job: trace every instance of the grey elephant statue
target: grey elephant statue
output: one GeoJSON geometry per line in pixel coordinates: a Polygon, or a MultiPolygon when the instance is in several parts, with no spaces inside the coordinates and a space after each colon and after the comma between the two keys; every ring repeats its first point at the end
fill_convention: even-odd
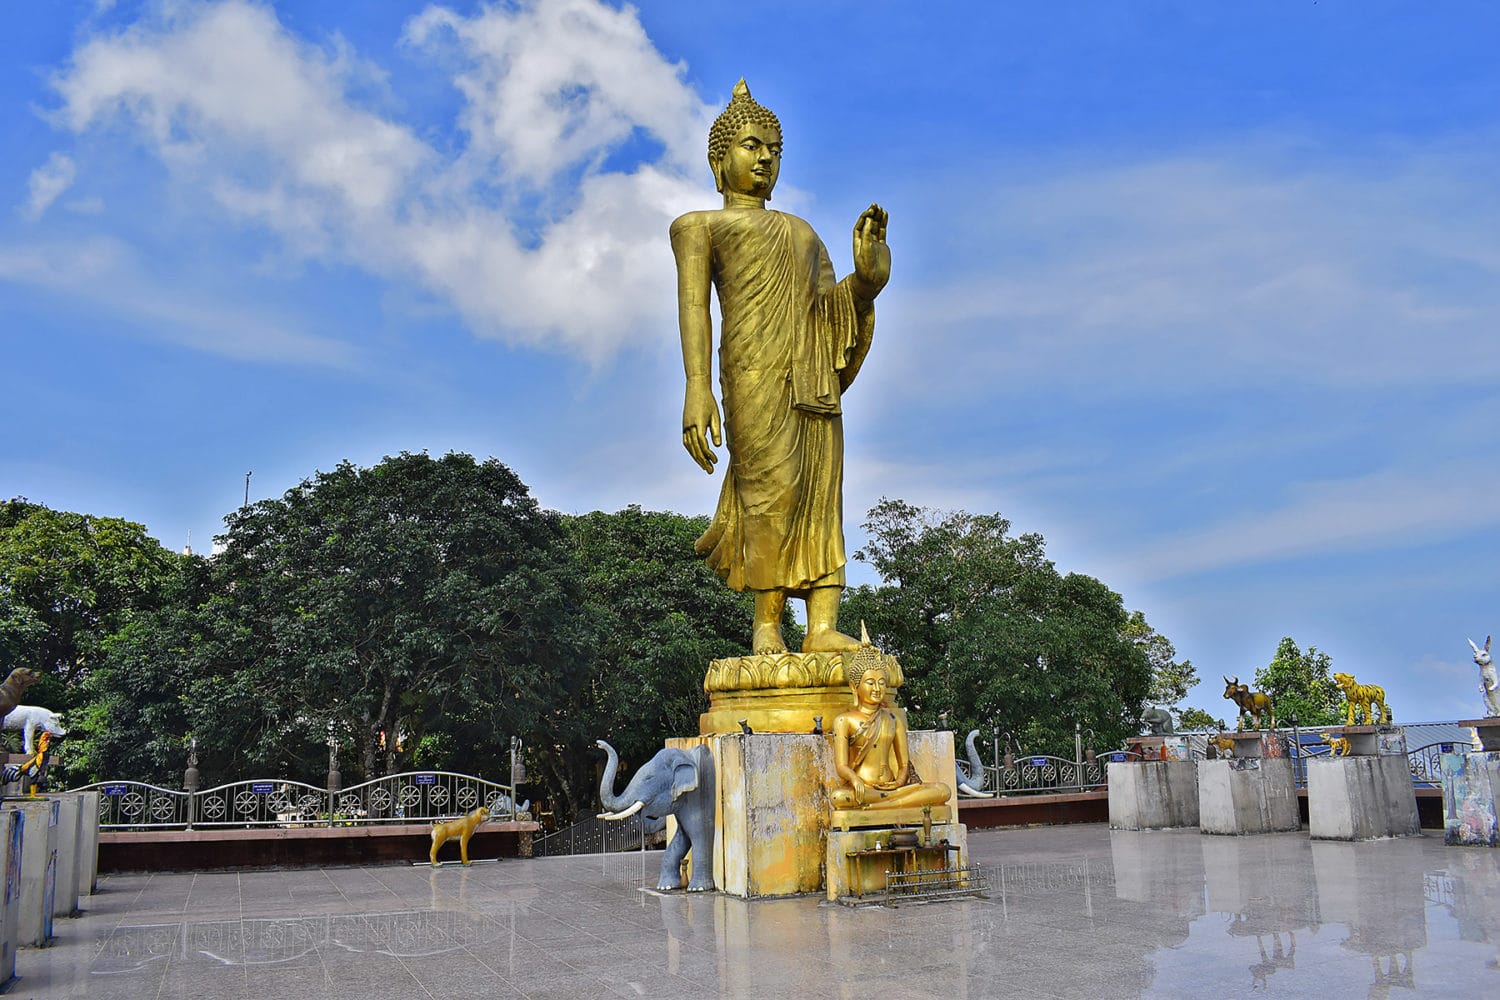
{"type": "Polygon", "coordinates": [[[962,762],[956,761],[956,786],[960,795],[976,798],[986,798],[993,797],[993,793],[983,791],[989,777],[976,747],[976,740],[980,731],[974,729],[968,733],[965,744],[969,765],[967,771],[962,762]]]}
{"type": "Polygon", "coordinates": [[[1148,726],[1148,735],[1158,736],[1163,735],[1170,735],[1174,733],[1173,719],[1170,711],[1161,707],[1153,707],[1145,710],[1142,717],[1143,723],[1148,726]]]}
{"type": "Polygon", "coordinates": [[[694,854],[691,877],[686,888],[691,892],[714,890],[713,859],[715,840],[715,770],[711,753],[705,745],[686,750],[664,748],[638,769],[618,796],[613,791],[618,764],[617,752],[603,739],[596,742],[609,758],[600,780],[600,798],[607,812],[599,814],[601,819],[618,820],[640,813],[649,827],[674,814],[678,826],[663,855],[657,889],[667,892],[681,887],[681,864],[691,850],[694,854]]]}

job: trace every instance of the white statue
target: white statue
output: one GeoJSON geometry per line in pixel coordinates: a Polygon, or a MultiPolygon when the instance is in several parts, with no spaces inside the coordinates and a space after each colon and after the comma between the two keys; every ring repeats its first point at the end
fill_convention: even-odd
{"type": "Polygon", "coordinates": [[[36,706],[18,705],[4,717],[2,725],[4,730],[20,730],[23,734],[23,751],[28,754],[33,753],[34,739],[36,729],[42,729],[57,737],[66,736],[66,730],[62,725],[59,714],[50,710],[36,706]]]}
{"type": "Polygon", "coordinates": [[[1473,651],[1474,662],[1481,668],[1481,689],[1486,708],[1486,717],[1500,717],[1500,689],[1500,680],[1497,680],[1497,673],[1490,654],[1492,636],[1487,636],[1483,649],[1475,644],[1472,639],[1467,640],[1473,651]]]}

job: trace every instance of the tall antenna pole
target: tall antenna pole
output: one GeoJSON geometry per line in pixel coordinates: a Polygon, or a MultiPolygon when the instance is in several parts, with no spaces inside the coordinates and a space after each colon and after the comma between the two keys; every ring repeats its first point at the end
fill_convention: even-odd
{"type": "Polygon", "coordinates": [[[245,483],[244,506],[248,506],[249,491],[251,475],[253,470],[247,472],[245,476],[245,483]]]}

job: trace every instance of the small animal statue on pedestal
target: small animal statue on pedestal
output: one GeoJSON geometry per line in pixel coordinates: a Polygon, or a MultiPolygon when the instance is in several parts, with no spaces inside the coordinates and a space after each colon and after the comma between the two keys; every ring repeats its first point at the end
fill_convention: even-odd
{"type": "Polygon", "coordinates": [[[1366,725],[1377,725],[1391,723],[1391,713],[1386,701],[1384,689],[1378,685],[1358,684],[1352,674],[1336,672],[1332,678],[1343,692],[1347,703],[1346,725],[1353,726],[1357,714],[1362,714],[1366,725]]]}
{"type": "Polygon", "coordinates": [[[1324,732],[1319,737],[1330,745],[1330,756],[1335,757],[1348,756],[1350,745],[1348,737],[1337,736],[1324,732]]]}
{"type": "Polygon", "coordinates": [[[486,807],[480,806],[463,817],[434,825],[431,832],[432,843],[429,857],[431,865],[435,867],[439,864],[437,858],[440,847],[449,839],[456,836],[460,841],[461,863],[466,866],[470,864],[467,851],[468,844],[476,828],[490,818],[490,810],[486,807]]]}
{"type": "Polygon", "coordinates": [[[1484,700],[1486,717],[1500,717],[1500,682],[1490,654],[1492,636],[1487,636],[1483,648],[1476,645],[1472,639],[1468,640],[1473,652],[1474,662],[1480,667],[1481,677],[1481,690],[1484,700]]]}
{"type": "Polygon", "coordinates": [[[1247,685],[1239,684],[1237,676],[1232,680],[1225,676],[1226,687],[1223,697],[1234,702],[1239,709],[1237,731],[1244,731],[1247,716],[1252,720],[1254,728],[1258,730],[1263,728],[1262,721],[1263,716],[1268,716],[1271,728],[1275,727],[1274,709],[1269,695],[1263,692],[1252,692],[1247,685]]]}

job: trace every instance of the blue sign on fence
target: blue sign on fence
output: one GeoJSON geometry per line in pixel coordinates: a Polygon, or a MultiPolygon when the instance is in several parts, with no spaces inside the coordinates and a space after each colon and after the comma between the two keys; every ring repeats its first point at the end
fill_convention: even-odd
{"type": "Polygon", "coordinates": [[[109,784],[102,787],[103,793],[108,796],[121,796],[127,794],[128,789],[128,785],[122,784],[109,784]]]}
{"type": "Polygon", "coordinates": [[[1115,752],[1110,754],[1110,760],[1113,762],[1122,762],[1126,760],[1126,754],[1123,752],[1115,752]]]}
{"type": "Polygon", "coordinates": [[[436,784],[437,776],[432,774],[417,774],[414,779],[415,785],[432,785],[436,784]]]}
{"type": "Polygon", "coordinates": [[[260,782],[258,783],[252,783],[251,788],[252,793],[257,794],[269,794],[274,792],[274,782],[260,782]]]}
{"type": "Polygon", "coordinates": [[[1045,757],[1033,757],[1031,760],[1031,766],[1036,767],[1041,767],[1045,766],[1046,761],[1045,757]]]}

